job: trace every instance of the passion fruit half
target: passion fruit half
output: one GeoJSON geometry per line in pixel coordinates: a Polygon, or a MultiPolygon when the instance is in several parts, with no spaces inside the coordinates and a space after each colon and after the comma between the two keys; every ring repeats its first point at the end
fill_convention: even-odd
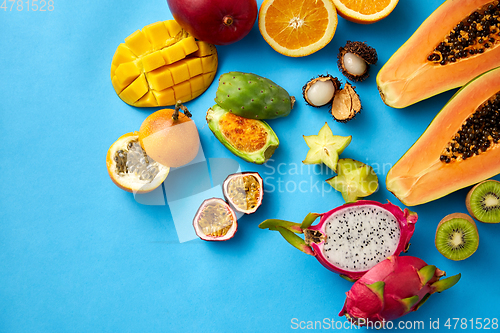
{"type": "Polygon", "coordinates": [[[237,218],[234,211],[231,208],[225,201],[219,198],[210,198],[203,202],[197,212],[193,220],[193,225],[197,236],[206,241],[224,241],[233,237],[237,230],[237,218]]]}
{"type": "Polygon", "coordinates": [[[261,205],[264,192],[263,189],[263,181],[261,176],[256,172],[246,172],[242,173],[237,173],[229,175],[223,183],[223,194],[227,201],[233,209],[241,213],[250,214],[254,213],[261,205]]]}
{"type": "Polygon", "coordinates": [[[114,142],[108,150],[106,158],[106,162],[108,173],[111,179],[117,186],[126,191],[136,193],[146,193],[152,191],[162,184],[169,172],[170,168],[158,163],[145,153],[139,142],[139,133],[135,131],[123,135],[114,142]]]}

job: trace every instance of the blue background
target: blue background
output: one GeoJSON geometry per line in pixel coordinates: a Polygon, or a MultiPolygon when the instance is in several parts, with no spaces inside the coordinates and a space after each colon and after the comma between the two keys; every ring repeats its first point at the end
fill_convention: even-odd
{"type": "MultiPolygon", "coordinates": [[[[321,184],[332,175],[318,167],[299,169],[308,149],[301,136],[316,134],[326,121],[337,135],[353,135],[352,142],[342,155],[374,165],[382,188],[369,199],[401,203],[385,189],[384,179],[388,170],[420,135],[454,92],[447,92],[402,110],[392,109],[383,104],[377,91],[375,77],[379,69],[441,2],[436,0],[402,0],[389,17],[373,25],[357,25],[340,18],[336,33],[330,44],[315,54],[302,58],[289,58],[277,53],[263,40],[256,25],[247,37],[235,44],[218,48],[220,62],[217,76],[231,70],[251,72],[268,77],[297,97],[297,105],[288,117],[269,121],[282,143],[268,165],[257,166],[236,158],[216,140],[204,122],[205,111],[215,102],[216,80],[201,97],[186,104],[192,112],[199,131],[206,158],[229,158],[238,162],[242,170],[260,172],[269,184],[263,205],[254,215],[241,217],[237,235],[228,242],[212,243],[196,240],[180,243],[168,205],[146,205],[138,203],[131,194],[120,190],[109,179],[105,164],[106,149],[122,134],[138,129],[143,120],[155,110],[129,107],[116,96],[109,78],[111,60],[117,46],[130,34],[148,24],[172,18],[165,0],[135,1],[55,1],[53,12],[0,11],[0,130],[2,134],[0,174],[0,332],[293,332],[292,318],[302,321],[345,320],[337,317],[351,284],[325,269],[313,258],[301,253],[286,243],[278,233],[258,229],[258,224],[269,217],[300,221],[309,212],[325,212],[343,203],[340,194],[321,184]],[[327,107],[318,109],[307,106],[301,97],[301,88],[307,80],[319,74],[330,73],[345,82],[336,65],[337,51],[348,40],[365,41],[378,50],[379,61],[371,70],[372,75],[364,82],[355,84],[363,103],[363,112],[347,124],[336,123],[329,115],[327,107]],[[305,180],[311,187],[303,193],[292,185],[305,180]]],[[[428,329],[429,319],[440,319],[441,329],[448,318],[499,318],[498,301],[500,294],[498,244],[500,226],[477,223],[481,240],[477,252],[466,261],[454,262],[440,255],[434,245],[434,233],[438,222],[447,214],[466,211],[464,201],[468,188],[414,209],[420,216],[408,255],[420,257],[451,275],[462,272],[462,279],[453,289],[433,296],[419,311],[406,316],[401,320],[423,321],[428,329]]],[[[186,216],[192,217],[198,207],[185,205],[186,216]]],[[[182,177],[176,183],[183,186],[182,177]]]]}

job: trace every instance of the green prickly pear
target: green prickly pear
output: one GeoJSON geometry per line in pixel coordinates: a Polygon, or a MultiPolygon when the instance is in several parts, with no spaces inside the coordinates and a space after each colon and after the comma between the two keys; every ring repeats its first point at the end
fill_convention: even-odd
{"type": "Polygon", "coordinates": [[[279,144],[278,138],[272,129],[265,121],[253,119],[247,119],[228,112],[217,105],[215,105],[207,111],[206,119],[209,127],[219,141],[234,154],[249,162],[260,164],[265,163],[272,155],[279,144]]]}
{"type": "Polygon", "coordinates": [[[222,108],[230,112],[243,117],[253,119],[270,119],[288,116],[293,106],[295,98],[289,95],[287,91],[272,81],[268,79],[252,73],[234,72],[228,72],[220,76],[219,81],[219,86],[216,95],[215,102],[222,108]]]}

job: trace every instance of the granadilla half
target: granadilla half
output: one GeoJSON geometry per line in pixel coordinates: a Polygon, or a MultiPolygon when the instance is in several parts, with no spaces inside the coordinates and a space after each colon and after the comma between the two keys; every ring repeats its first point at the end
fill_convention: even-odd
{"type": "Polygon", "coordinates": [[[322,265],[331,270],[350,280],[357,280],[378,263],[392,255],[398,255],[409,247],[409,242],[414,232],[415,224],[418,218],[416,214],[406,209],[404,211],[391,203],[383,204],[374,201],[363,200],[343,205],[323,214],[309,213],[301,224],[275,219],[266,220],[259,225],[260,228],[279,231],[284,238],[292,245],[303,252],[314,256],[322,265]],[[320,216],[320,222],[316,225],[311,225],[320,216]],[[304,239],[296,235],[304,233],[304,239]]]}
{"type": "Polygon", "coordinates": [[[336,121],[344,123],[351,120],[360,112],[362,108],[361,101],[353,86],[348,83],[345,83],[344,88],[336,91],[334,99],[332,103],[330,112],[336,121]]]}
{"type": "Polygon", "coordinates": [[[224,241],[233,237],[237,230],[237,218],[234,211],[231,208],[225,201],[219,198],[212,198],[204,201],[198,210],[193,220],[193,225],[197,236],[206,241],[224,241]]]}
{"type": "Polygon", "coordinates": [[[261,176],[256,172],[245,172],[243,173],[237,173],[229,175],[223,183],[223,194],[227,201],[233,209],[241,213],[250,214],[254,213],[260,206],[262,202],[264,192],[263,187],[263,181],[261,176]]]}
{"type": "Polygon", "coordinates": [[[369,75],[369,65],[375,64],[378,59],[377,53],[375,49],[362,42],[354,42],[348,41],[344,47],[340,47],[339,52],[337,57],[338,59],[337,63],[340,71],[351,81],[364,81],[369,75]]]}
{"type": "Polygon", "coordinates": [[[170,168],[159,163],[150,157],[142,148],[139,142],[139,132],[131,132],[121,136],[112,144],[108,150],[106,158],[106,162],[108,173],[112,181],[120,188],[128,192],[139,193],[146,193],[152,191],[161,185],[169,173],[170,168]]]}
{"type": "Polygon", "coordinates": [[[302,87],[303,97],[308,105],[315,107],[320,107],[330,103],[334,97],[335,93],[340,87],[340,82],[337,78],[328,74],[326,75],[320,75],[310,80],[302,87]]]}

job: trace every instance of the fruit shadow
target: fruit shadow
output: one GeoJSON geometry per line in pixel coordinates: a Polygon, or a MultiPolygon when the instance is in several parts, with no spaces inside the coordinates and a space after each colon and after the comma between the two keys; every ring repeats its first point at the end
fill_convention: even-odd
{"type": "MultiPolygon", "coordinates": [[[[161,230],[165,229],[161,234],[153,235],[154,239],[160,238],[161,241],[157,240],[151,241],[157,243],[157,242],[169,244],[179,244],[179,241],[174,224],[170,219],[170,211],[168,206],[165,202],[162,187],[162,185],[153,191],[145,194],[135,194],[122,191],[123,198],[122,202],[133,211],[138,211],[137,214],[140,218],[140,223],[148,224],[152,226],[157,230],[161,230]]],[[[132,211],[131,215],[136,215],[132,211]]]]}

